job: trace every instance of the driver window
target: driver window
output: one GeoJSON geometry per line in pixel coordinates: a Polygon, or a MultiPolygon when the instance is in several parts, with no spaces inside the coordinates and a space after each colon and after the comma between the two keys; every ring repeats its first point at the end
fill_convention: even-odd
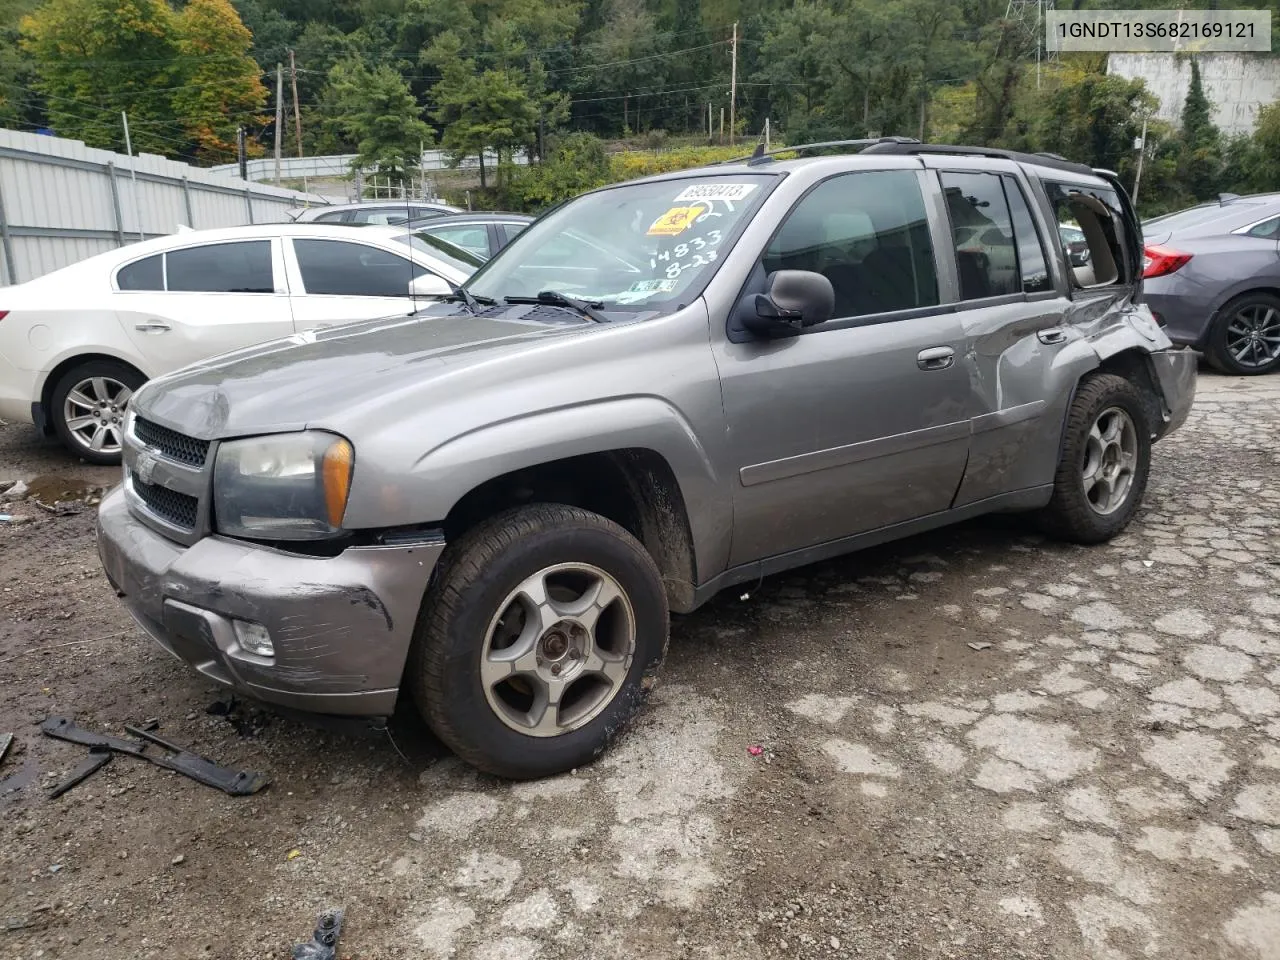
{"type": "Polygon", "coordinates": [[[835,318],[848,318],[935,305],[939,302],[934,256],[923,198],[915,171],[864,171],[836,176],[820,184],[796,205],[766,250],[762,263],[767,273],[784,269],[816,271],[830,279],[835,295],[835,318]]]}

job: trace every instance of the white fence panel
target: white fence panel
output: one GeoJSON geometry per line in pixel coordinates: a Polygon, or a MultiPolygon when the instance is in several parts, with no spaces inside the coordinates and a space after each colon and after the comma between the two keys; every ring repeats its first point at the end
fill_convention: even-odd
{"type": "Polygon", "coordinates": [[[86,146],[83,142],[0,129],[0,285],[24,282],[88,257],[140,239],[176,232],[180,226],[207,228],[286,221],[288,211],[307,204],[325,204],[325,198],[231,178],[225,175],[145,153],[134,158],[86,146]]]}

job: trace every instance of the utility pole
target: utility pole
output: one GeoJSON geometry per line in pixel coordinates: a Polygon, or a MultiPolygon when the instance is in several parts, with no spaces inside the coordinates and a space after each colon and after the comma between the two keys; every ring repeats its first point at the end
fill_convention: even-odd
{"type": "Polygon", "coordinates": [[[722,145],[724,142],[725,132],[724,128],[725,118],[725,107],[721,107],[719,122],[719,138],[722,145]]]}
{"type": "MultiPolygon", "coordinates": [[[[297,72],[294,51],[289,49],[292,94],[295,122],[296,152],[299,159],[303,159],[302,126],[299,104],[297,84],[297,72]]],[[[304,193],[307,189],[306,176],[303,174],[303,185],[304,193]]]]}
{"type": "Polygon", "coordinates": [[[764,128],[764,141],[766,150],[770,149],[770,121],[768,117],[766,117],[764,128]]]}
{"type": "Polygon", "coordinates": [[[714,138],[714,134],[713,111],[712,104],[708,101],[706,118],[707,122],[707,137],[708,143],[711,143],[714,138]]]}
{"type": "Polygon", "coordinates": [[[738,22],[733,23],[732,43],[731,90],[729,111],[730,117],[729,142],[733,144],[735,127],[736,87],[737,45],[738,33],[737,35],[738,22]]]}
{"type": "Polygon", "coordinates": [[[1143,163],[1146,151],[1146,144],[1148,117],[1144,115],[1142,130],[1139,140],[1139,156],[1131,202],[1136,209],[1138,194],[1143,168],[1143,163]]]}
{"type": "Polygon", "coordinates": [[[276,187],[280,186],[281,178],[281,146],[282,138],[281,129],[283,125],[283,75],[282,64],[278,62],[277,67],[276,107],[274,153],[274,178],[276,187]]]}
{"type": "Polygon", "coordinates": [[[126,148],[130,161],[130,170],[134,205],[139,241],[144,239],[139,195],[136,176],[136,167],[131,145],[131,140],[126,110],[121,112],[126,148]]]}
{"type": "Polygon", "coordinates": [[[239,168],[239,175],[242,180],[247,180],[247,163],[246,134],[245,127],[242,125],[237,128],[237,157],[239,168]]]}

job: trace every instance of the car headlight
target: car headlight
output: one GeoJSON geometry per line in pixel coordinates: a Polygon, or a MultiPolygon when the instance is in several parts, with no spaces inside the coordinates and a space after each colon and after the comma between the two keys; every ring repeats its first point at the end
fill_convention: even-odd
{"type": "Polygon", "coordinates": [[[354,457],[351,443],[338,436],[317,430],[227,441],[219,446],[214,469],[213,497],[215,530],[224,535],[271,540],[302,540],[323,539],[340,533],[349,493],[354,457]]]}

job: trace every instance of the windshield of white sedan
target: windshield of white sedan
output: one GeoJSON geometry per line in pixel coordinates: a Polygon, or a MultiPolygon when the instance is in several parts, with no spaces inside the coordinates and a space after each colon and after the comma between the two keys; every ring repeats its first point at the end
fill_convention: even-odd
{"type": "Polygon", "coordinates": [[[563,205],[529,226],[465,285],[477,298],[533,297],[546,290],[603,305],[607,309],[656,309],[696,297],[726,254],[733,238],[759,206],[774,177],[740,174],[722,177],[694,177],[629,184],[588,194],[563,205]]]}

